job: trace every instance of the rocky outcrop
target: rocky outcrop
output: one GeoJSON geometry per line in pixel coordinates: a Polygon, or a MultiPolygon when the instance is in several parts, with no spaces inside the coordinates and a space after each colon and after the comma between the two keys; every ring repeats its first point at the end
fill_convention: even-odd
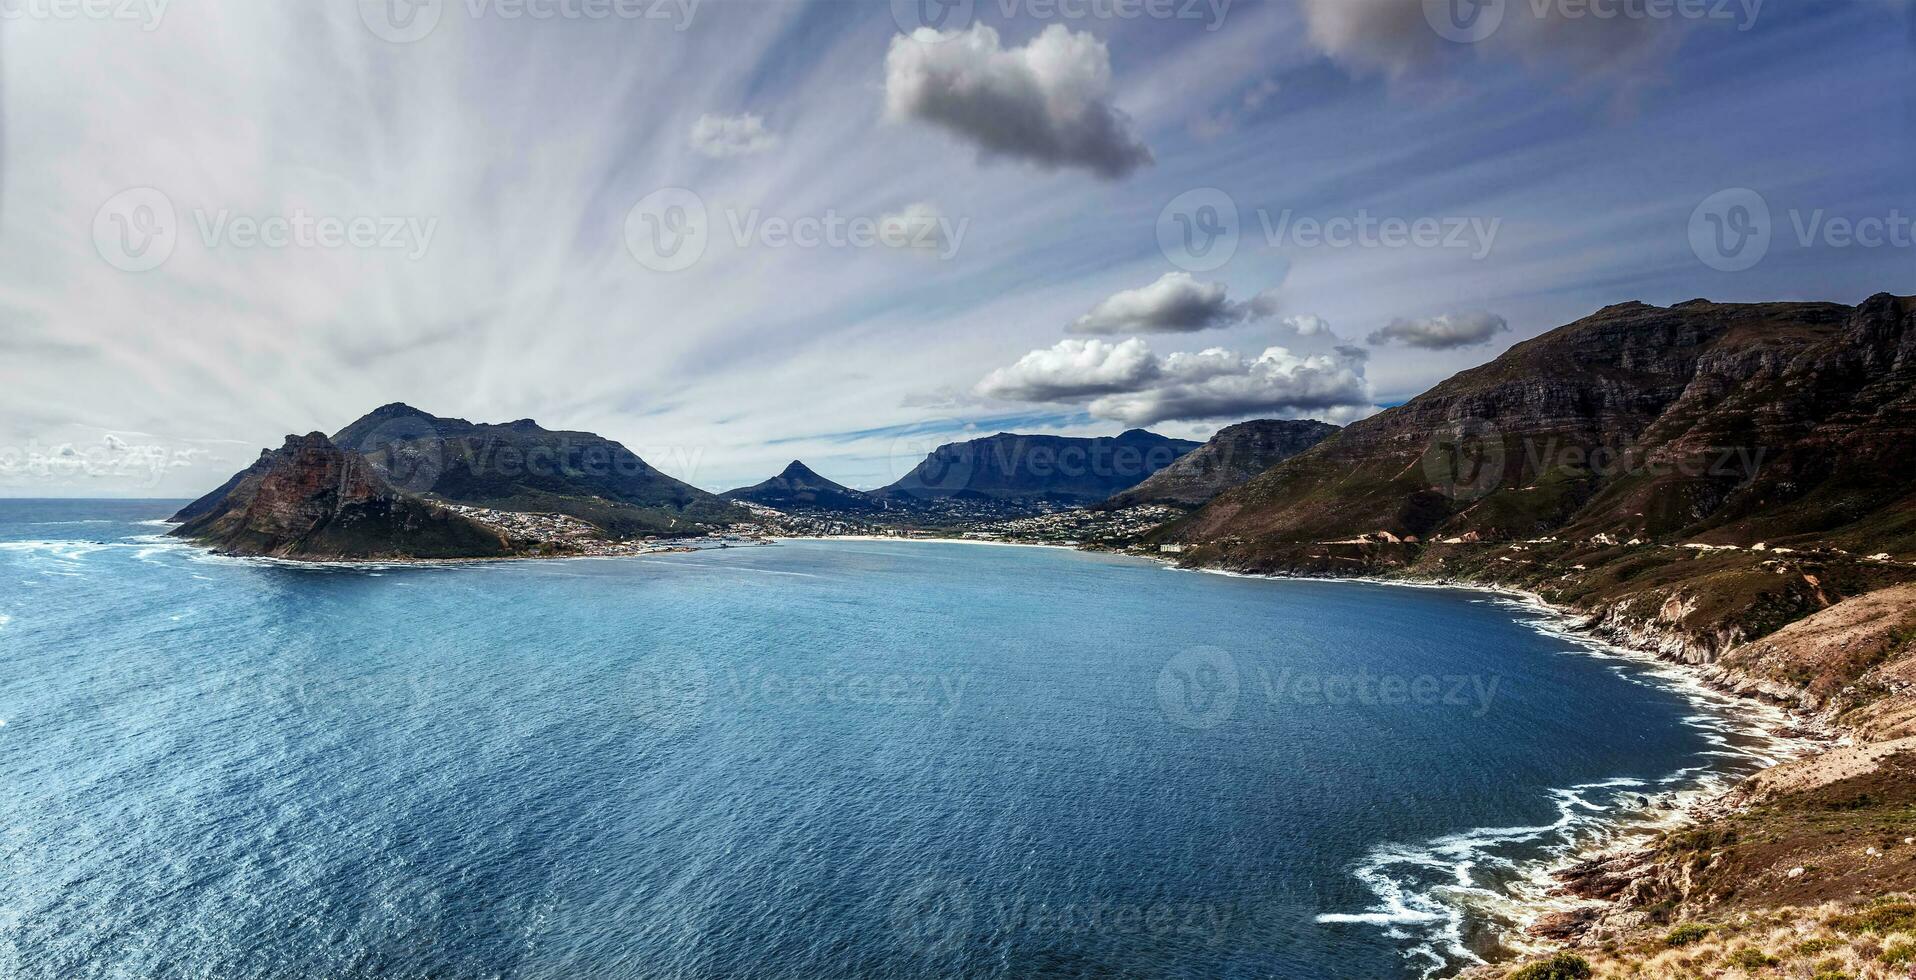
{"type": "Polygon", "coordinates": [[[1241,486],[1273,466],[1312,447],[1339,431],[1337,426],[1314,420],[1257,420],[1225,427],[1198,449],[1182,457],[1135,486],[1116,495],[1102,505],[1107,510],[1152,504],[1192,508],[1200,506],[1226,491],[1241,486]]]}
{"type": "Polygon", "coordinates": [[[321,433],[288,437],[281,449],[265,451],[257,462],[217,490],[176,513],[173,535],[203,543],[226,554],[320,560],[356,560],[502,557],[516,553],[514,546],[498,533],[442,507],[397,491],[362,455],[341,449],[321,433]]]}

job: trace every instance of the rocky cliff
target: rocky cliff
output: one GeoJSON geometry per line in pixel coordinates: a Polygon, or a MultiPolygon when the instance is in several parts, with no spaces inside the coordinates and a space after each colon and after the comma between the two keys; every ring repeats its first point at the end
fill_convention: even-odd
{"type": "Polygon", "coordinates": [[[288,437],[281,449],[265,451],[255,463],[220,488],[184,508],[173,519],[181,524],[171,534],[206,544],[223,553],[315,560],[499,557],[514,554],[514,547],[500,534],[454,512],[395,490],[361,455],[343,450],[321,433],[288,437]]]}

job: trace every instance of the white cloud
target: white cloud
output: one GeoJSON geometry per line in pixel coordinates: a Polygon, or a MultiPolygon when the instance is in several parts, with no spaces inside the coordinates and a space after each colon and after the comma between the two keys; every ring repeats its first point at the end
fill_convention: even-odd
{"type": "Polygon", "coordinates": [[[768,151],[777,147],[780,141],[778,136],[766,129],[762,117],[749,113],[733,116],[701,115],[692,126],[690,134],[690,146],[704,155],[713,158],[726,158],[752,155],[768,151]]]}
{"type": "Polygon", "coordinates": [[[1283,323],[1292,329],[1299,335],[1304,337],[1323,336],[1335,337],[1328,322],[1323,318],[1314,314],[1303,314],[1285,318],[1283,323]]]}
{"type": "Polygon", "coordinates": [[[1367,337],[1367,342],[1375,347],[1393,342],[1428,350],[1445,350],[1480,345],[1488,342],[1497,334],[1508,331],[1508,322],[1501,316],[1485,312],[1474,312],[1443,315],[1418,319],[1397,319],[1367,337]]]}
{"type": "Polygon", "coordinates": [[[1011,366],[994,370],[976,386],[981,394],[1013,401],[1060,402],[1137,389],[1157,378],[1161,367],[1142,340],[1132,338],[1115,344],[1097,339],[1064,339],[1051,348],[1032,351],[1011,366]]]}
{"type": "Polygon", "coordinates": [[[1121,291],[1103,300],[1074,322],[1070,332],[1082,334],[1153,333],[1184,333],[1228,326],[1273,315],[1279,305],[1276,290],[1267,290],[1243,302],[1231,302],[1227,296],[1227,286],[1222,282],[1202,283],[1186,272],[1171,272],[1145,287],[1121,291]]]}
{"type": "Polygon", "coordinates": [[[1219,348],[1156,358],[1141,339],[1134,338],[1115,344],[1097,340],[1067,339],[1051,348],[1031,352],[1010,367],[994,371],[977,386],[981,395],[1019,401],[1067,403],[1090,399],[1087,409],[1093,416],[1139,427],[1164,422],[1302,414],[1348,416],[1369,411],[1374,394],[1363,373],[1363,359],[1341,352],[1301,355],[1283,347],[1271,347],[1254,357],[1219,348]]]}
{"type": "Polygon", "coordinates": [[[1591,17],[1587,9],[1573,15],[1574,5],[1507,0],[1500,7],[1483,6],[1485,17],[1500,9],[1502,19],[1484,22],[1495,30],[1475,44],[1461,44],[1440,36],[1430,20],[1425,0],[1300,0],[1313,44],[1346,65],[1396,76],[1457,56],[1508,55],[1552,67],[1611,72],[1619,76],[1679,44],[1685,25],[1682,17],[1591,17]]]}
{"type": "Polygon", "coordinates": [[[1152,162],[1150,150],[1132,133],[1129,119],[1111,103],[1112,81],[1108,50],[1095,36],[1050,24],[1023,48],[1002,48],[996,30],[976,23],[966,32],[943,34],[926,28],[893,39],[886,61],[886,115],[892,121],[917,120],[943,128],[977,147],[982,157],[1012,157],[1050,169],[1077,167],[1107,179],[1119,179],[1152,162]]]}

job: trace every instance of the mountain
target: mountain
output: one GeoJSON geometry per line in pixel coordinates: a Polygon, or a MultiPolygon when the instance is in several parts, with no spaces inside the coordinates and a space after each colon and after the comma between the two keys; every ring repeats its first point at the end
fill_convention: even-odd
{"type": "Polygon", "coordinates": [[[1225,491],[1240,486],[1276,464],[1306,450],[1340,430],[1338,426],[1314,420],[1256,420],[1225,427],[1202,446],[1149,477],[1141,483],[1112,497],[1103,506],[1113,509],[1152,504],[1197,508],[1225,491]]]}
{"type": "Polygon", "coordinates": [[[901,480],[870,495],[881,500],[906,502],[962,498],[993,500],[1040,500],[1069,504],[1094,504],[1139,483],[1200,447],[1198,443],[1167,438],[1144,430],[1132,430],[1115,437],[1081,438],[1003,433],[974,440],[940,446],[901,480]]]}
{"type": "Polygon", "coordinates": [[[662,474],[621,444],[591,433],[547,430],[530,419],[501,424],[476,424],[463,419],[437,417],[401,403],[382,406],[333,435],[333,443],[361,454],[396,487],[419,496],[497,510],[563,514],[593,524],[614,538],[697,532],[731,524],[746,517],[719,497],[662,474]]]}
{"type": "Polygon", "coordinates": [[[794,461],[777,476],[753,486],[735,489],[720,495],[722,499],[751,502],[783,511],[828,511],[837,513],[871,511],[879,506],[868,495],[829,480],[817,474],[800,461],[794,461]]]}
{"type": "Polygon", "coordinates": [[[1493,362],[1454,376],[1409,403],[1356,423],[1154,534],[1155,543],[1182,545],[1181,562],[1256,572],[1394,575],[1520,587],[1581,612],[1595,629],[1616,641],[1701,663],[1843,600],[1916,579],[1916,298],[1877,295],[1856,307],[1825,303],[1618,305],[1514,347],[1493,362]]]}
{"type": "Polygon", "coordinates": [[[1719,304],[1698,300],[1663,309],[1636,302],[1613,307],[1519,345],[1487,365],[1460,373],[1406,404],[1360,422],[1213,501],[1177,529],[1177,537],[1194,543],[1236,538],[1263,548],[1382,531],[1427,539],[1472,535],[1490,541],[1552,534],[1748,545],[1806,543],[1900,551],[1916,545],[1916,371],[1916,299],[1879,295],[1855,308],[1829,303],[1719,304]]]}
{"type": "Polygon", "coordinates": [[[320,432],[288,437],[281,449],[264,451],[257,461],[218,489],[184,508],[173,519],[182,525],[170,533],[206,544],[223,553],[305,559],[500,557],[515,552],[504,536],[448,509],[397,491],[360,454],[344,451],[320,432]]]}

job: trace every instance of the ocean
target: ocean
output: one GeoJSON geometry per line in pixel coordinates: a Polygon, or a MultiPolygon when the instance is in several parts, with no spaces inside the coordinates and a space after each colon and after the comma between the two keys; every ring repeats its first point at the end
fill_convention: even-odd
{"type": "Polygon", "coordinates": [[[174,501],[0,501],[0,974],[12,978],[1153,977],[1399,978],[1445,974],[1491,952],[1551,862],[1774,759],[1764,715],[1685,684],[1674,670],[1593,648],[1523,603],[1478,591],[1184,574],[1151,562],[1053,549],[914,542],[808,541],[637,558],[422,566],[314,567],[216,557],[162,537],[174,501]]]}

